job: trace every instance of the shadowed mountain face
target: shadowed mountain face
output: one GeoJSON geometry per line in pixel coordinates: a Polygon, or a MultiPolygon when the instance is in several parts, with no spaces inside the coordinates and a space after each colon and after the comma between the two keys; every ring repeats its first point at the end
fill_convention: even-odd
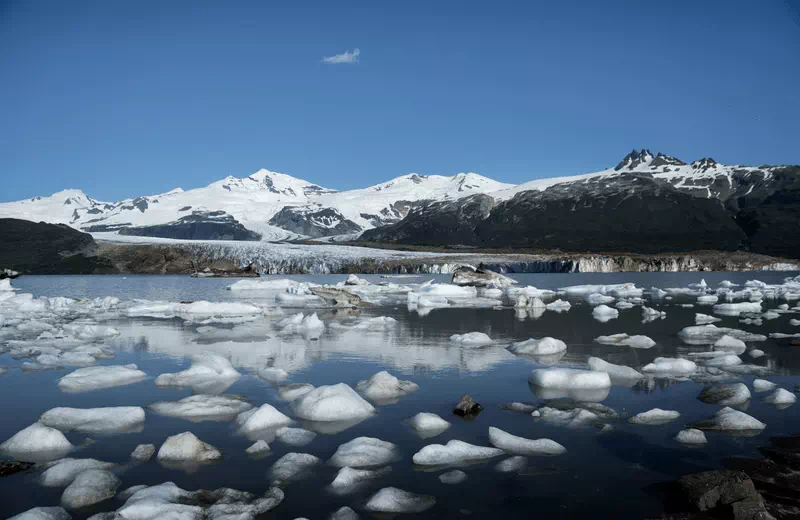
{"type": "Polygon", "coordinates": [[[49,274],[89,274],[99,272],[111,272],[115,270],[108,260],[95,256],[96,244],[91,235],[76,230],[67,226],[33,222],[16,219],[0,219],[0,268],[8,268],[24,273],[49,274]]]}

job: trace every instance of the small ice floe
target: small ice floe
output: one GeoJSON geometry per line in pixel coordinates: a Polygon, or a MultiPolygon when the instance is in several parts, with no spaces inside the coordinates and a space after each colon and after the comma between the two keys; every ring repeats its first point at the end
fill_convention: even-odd
{"type": "Polygon", "coordinates": [[[446,445],[434,444],[429,444],[413,455],[412,459],[415,464],[428,466],[451,465],[457,465],[490,459],[504,454],[503,450],[496,448],[476,446],[459,440],[451,440],[446,445]]]}
{"type": "Polygon", "coordinates": [[[355,322],[348,324],[337,322],[333,322],[329,325],[332,329],[358,331],[381,331],[389,329],[397,325],[397,320],[394,318],[383,316],[369,318],[355,321],[355,322]]]}
{"type": "Polygon", "coordinates": [[[288,379],[289,375],[286,371],[280,368],[270,367],[264,368],[258,368],[257,373],[258,377],[263,380],[270,383],[276,384],[288,379]]]}
{"type": "Polygon", "coordinates": [[[82,392],[128,385],[142,381],[147,375],[134,364],[126,365],[110,365],[85,367],[74,371],[62,377],[58,384],[59,389],[65,392],[82,392]]]}
{"type": "Polygon", "coordinates": [[[554,291],[546,289],[539,289],[533,286],[527,286],[525,287],[510,287],[506,289],[506,295],[513,300],[521,296],[524,296],[528,299],[547,299],[552,297],[556,294],[554,291]]]}
{"type": "Polygon", "coordinates": [[[628,419],[628,422],[632,424],[643,425],[662,425],[674,421],[680,417],[680,413],[672,410],[665,410],[658,408],[654,408],[652,409],[638,414],[628,419]]]}
{"type": "Polygon", "coordinates": [[[487,334],[480,332],[470,332],[470,333],[450,335],[450,341],[465,346],[477,346],[486,345],[492,343],[493,341],[487,334]]]}
{"type": "Polygon", "coordinates": [[[623,301],[618,301],[614,306],[618,309],[629,309],[634,307],[635,305],[629,301],[625,300],[621,300],[623,301]]]}
{"type": "Polygon", "coordinates": [[[91,469],[80,473],[64,491],[61,498],[61,505],[68,509],[76,509],[93,505],[111,498],[116,494],[116,490],[121,482],[119,478],[109,471],[98,469],[91,469]]]}
{"type": "Polygon", "coordinates": [[[507,410],[518,413],[524,413],[529,414],[537,409],[537,405],[527,403],[517,402],[512,402],[502,406],[501,409],[507,410]]]}
{"type": "Polygon", "coordinates": [[[65,458],[46,465],[47,469],[40,476],[39,481],[42,486],[49,487],[66,487],[82,472],[92,469],[100,469],[105,470],[115,468],[116,464],[93,459],[79,459],[65,458]]]}
{"type": "Polygon", "coordinates": [[[718,327],[712,324],[707,325],[689,326],[681,330],[678,335],[685,343],[695,345],[701,345],[712,344],[724,336],[727,335],[745,342],[758,342],[767,340],[766,336],[752,333],[736,329],[722,327],[718,327]]]}
{"type": "Polygon", "coordinates": [[[714,317],[706,314],[696,313],[695,316],[695,325],[703,325],[710,324],[716,322],[722,321],[721,318],[714,317]]]}
{"type": "Polygon", "coordinates": [[[325,325],[318,317],[316,313],[304,316],[301,312],[283,319],[277,322],[276,326],[279,330],[281,335],[285,335],[298,334],[308,339],[317,339],[321,336],[325,329],[325,325]]]}
{"type": "Polygon", "coordinates": [[[294,287],[299,284],[295,280],[285,279],[270,279],[248,280],[240,280],[227,287],[227,289],[235,292],[242,291],[262,291],[266,290],[271,291],[284,291],[290,287],[294,287]]]}
{"type": "Polygon", "coordinates": [[[643,374],[628,366],[612,364],[597,357],[590,357],[588,360],[588,364],[591,370],[597,372],[606,372],[614,382],[615,380],[632,381],[644,378],[643,374]]]}
{"type": "Polygon", "coordinates": [[[773,389],[777,387],[777,384],[763,379],[755,379],[753,382],[753,387],[755,392],[765,392],[773,389]]]}
{"type": "Polygon", "coordinates": [[[800,320],[796,319],[790,319],[789,324],[793,326],[800,326],[800,320]]]}
{"type": "Polygon", "coordinates": [[[408,423],[422,439],[433,437],[442,433],[450,428],[451,424],[436,414],[431,413],[421,412],[409,419],[408,423]]]}
{"type": "Polygon", "coordinates": [[[738,284],[736,284],[728,280],[724,280],[718,284],[721,287],[725,288],[729,288],[738,286],[738,284]]]}
{"type": "Polygon", "coordinates": [[[145,418],[145,411],[140,407],[112,407],[83,409],[63,407],[57,407],[46,412],[40,417],[39,422],[44,425],[65,432],[74,431],[84,433],[120,433],[142,431],[145,418]]]}
{"type": "Polygon", "coordinates": [[[700,305],[712,305],[718,302],[719,298],[717,295],[703,295],[697,297],[697,303],[700,305]]]}
{"type": "Polygon", "coordinates": [[[157,455],[157,460],[165,462],[189,462],[196,463],[212,461],[222,458],[221,452],[214,447],[200,440],[192,432],[185,432],[167,438],[160,448],[157,455]]]}
{"type": "Polygon", "coordinates": [[[592,310],[592,315],[596,321],[605,322],[615,319],[619,316],[619,311],[606,305],[599,305],[592,310]]]}
{"type": "Polygon", "coordinates": [[[495,427],[489,427],[489,442],[496,447],[501,449],[509,453],[521,455],[560,455],[567,451],[565,447],[554,441],[546,438],[533,440],[513,435],[495,427]]]}
{"type": "Polygon", "coordinates": [[[197,392],[220,394],[236,381],[241,375],[226,358],[214,353],[207,352],[191,356],[192,362],[190,368],[180,372],[168,374],[161,374],[155,381],[156,386],[173,387],[190,387],[197,392]]]}
{"type": "Polygon", "coordinates": [[[762,401],[769,404],[778,405],[790,405],[796,402],[796,395],[788,390],[782,388],[778,388],[772,393],[762,398],[762,401]]]}
{"type": "Polygon", "coordinates": [[[382,371],[375,374],[368,379],[360,381],[355,389],[370,400],[378,404],[390,404],[396,402],[399,398],[409,394],[418,390],[419,386],[413,382],[400,380],[386,371],[382,371]]]}
{"type": "Polygon", "coordinates": [[[769,337],[775,339],[783,339],[796,338],[800,338],[800,333],[791,334],[781,333],[771,333],[770,332],[769,337]]]}
{"type": "Polygon", "coordinates": [[[780,314],[776,312],[772,311],[769,311],[762,314],[761,317],[766,320],[772,320],[776,319],[780,317],[780,314]]]}
{"type": "Polygon", "coordinates": [[[455,469],[444,473],[438,476],[439,481],[445,484],[452,485],[456,485],[461,483],[465,481],[468,477],[466,473],[460,470],[455,469]]]}
{"type": "Polygon", "coordinates": [[[246,454],[253,456],[260,456],[265,455],[271,452],[271,449],[269,445],[264,439],[260,439],[254,443],[245,450],[246,454]]]}
{"type": "Polygon", "coordinates": [[[311,431],[300,428],[280,427],[275,433],[275,439],[287,445],[299,447],[307,445],[313,441],[317,434],[311,431]]]}
{"type": "Polygon", "coordinates": [[[725,365],[724,370],[730,373],[740,375],[749,375],[764,376],[772,374],[772,370],[768,367],[750,364],[743,364],[726,366],[725,365]]]}
{"type": "Polygon", "coordinates": [[[281,385],[278,390],[278,397],[285,401],[293,401],[311,391],[315,388],[313,385],[306,383],[296,383],[292,384],[281,385]]]}
{"type": "Polygon", "coordinates": [[[725,353],[722,355],[716,355],[708,358],[705,362],[705,366],[712,367],[718,367],[722,368],[741,364],[742,362],[741,358],[733,354],[725,353]]]}
{"type": "Polygon", "coordinates": [[[585,299],[588,304],[594,306],[611,303],[615,301],[615,299],[613,296],[609,296],[598,293],[592,293],[585,296],[585,299]]]}
{"type": "Polygon", "coordinates": [[[545,356],[561,353],[566,351],[567,347],[565,343],[558,339],[550,337],[546,337],[539,339],[531,338],[527,340],[513,343],[508,349],[511,352],[518,355],[545,356]]]}
{"type": "Polygon", "coordinates": [[[642,323],[646,323],[654,321],[658,319],[666,319],[666,311],[660,311],[656,309],[645,306],[642,306],[642,323]]]}
{"type": "Polygon", "coordinates": [[[236,417],[235,422],[238,427],[240,433],[246,434],[250,434],[267,430],[273,430],[291,424],[293,420],[269,404],[265,404],[260,407],[243,412],[236,417]]]}
{"type": "Polygon", "coordinates": [[[220,396],[200,394],[189,396],[177,401],[162,401],[151,404],[148,408],[154,412],[161,415],[186,419],[193,421],[215,420],[219,421],[230,420],[243,412],[250,410],[254,407],[241,397],[225,395],[220,396]]]}
{"type": "Polygon", "coordinates": [[[679,443],[687,445],[703,445],[707,443],[707,439],[704,432],[702,430],[691,428],[685,429],[678,432],[674,438],[679,443]]]}
{"type": "Polygon", "coordinates": [[[156,448],[154,444],[141,444],[136,446],[136,447],[131,454],[131,459],[142,462],[150,460],[156,452],[156,448]]]}
{"type": "Polygon", "coordinates": [[[348,467],[341,468],[334,479],[328,487],[329,490],[335,494],[340,495],[350,494],[359,490],[364,485],[374,480],[389,474],[393,469],[389,466],[377,469],[356,469],[348,467]]]}
{"type": "Polygon", "coordinates": [[[54,460],[62,457],[74,448],[61,431],[54,428],[48,427],[37,422],[20,431],[0,445],[0,452],[6,453],[13,458],[25,461],[31,461],[54,460]]]}
{"type": "Polygon", "coordinates": [[[528,463],[528,459],[523,456],[517,455],[505,459],[497,463],[494,468],[498,473],[518,473],[527,467],[528,463]]]}
{"type": "Polygon", "coordinates": [[[325,307],[327,304],[324,298],[313,293],[312,285],[305,283],[297,283],[296,285],[287,287],[285,291],[276,295],[275,300],[278,305],[286,307],[299,307],[303,308],[316,307],[325,307]]]}
{"type": "Polygon", "coordinates": [[[569,296],[579,297],[594,293],[598,293],[621,298],[642,297],[644,290],[635,286],[633,283],[622,283],[620,284],[598,285],[578,285],[559,288],[559,291],[569,296]]]}
{"type": "Polygon", "coordinates": [[[723,303],[712,306],[715,314],[727,316],[738,316],[742,313],[746,313],[750,312],[755,313],[760,313],[762,310],[762,306],[760,301],[753,302],[723,303]]]}
{"type": "Polygon", "coordinates": [[[606,398],[612,385],[608,373],[566,368],[554,368],[537,369],[533,370],[528,379],[530,384],[537,388],[537,395],[544,399],[552,399],[562,397],[569,397],[581,401],[600,401],[606,398]]]}
{"type": "Polygon", "coordinates": [[[416,494],[392,487],[388,487],[380,490],[371,497],[369,499],[364,507],[365,510],[375,513],[420,513],[429,509],[435,505],[435,498],[431,496],[416,494]]]}
{"type": "Polygon", "coordinates": [[[348,421],[366,418],[376,413],[375,408],[361,397],[350,387],[343,383],[334,385],[318,387],[293,400],[292,406],[298,418],[311,421],[330,422],[348,421]]]}
{"type": "MultiPolygon", "coordinates": [[[[72,516],[62,507],[36,507],[9,518],[8,520],[71,520],[72,516]]],[[[0,280],[1,283],[8,280],[0,280]]]]}
{"type": "Polygon", "coordinates": [[[729,407],[725,407],[717,412],[709,418],[701,421],[691,427],[702,430],[706,430],[737,433],[745,435],[756,434],[765,428],[766,424],[745,413],[729,407]]]}
{"type": "Polygon", "coordinates": [[[546,310],[559,313],[566,312],[570,310],[571,306],[570,302],[565,300],[558,299],[545,305],[546,310]]]}
{"type": "Polygon", "coordinates": [[[684,376],[692,375],[697,369],[697,365],[693,361],[680,358],[673,358],[659,357],[654,359],[652,363],[645,365],[642,369],[643,372],[659,375],[684,376]]]}
{"type": "Polygon", "coordinates": [[[359,515],[351,508],[347,506],[343,506],[330,515],[329,520],[359,520],[359,515]]]}
{"type": "Polygon", "coordinates": [[[739,356],[746,351],[746,344],[742,341],[729,335],[724,335],[716,341],[713,345],[714,350],[732,352],[739,356]]]}
{"type": "Polygon", "coordinates": [[[650,348],[656,345],[656,342],[647,336],[639,335],[630,336],[625,333],[620,333],[618,334],[604,336],[600,336],[594,339],[595,342],[608,345],[623,345],[631,347],[631,348],[644,349],[650,348]]]}
{"type": "Polygon", "coordinates": [[[398,450],[395,444],[370,437],[359,437],[341,445],[340,445],[329,461],[330,464],[336,467],[348,467],[355,468],[372,467],[384,465],[397,459],[398,455],[398,450]]]}
{"type": "Polygon", "coordinates": [[[309,474],[313,468],[319,465],[322,461],[318,457],[304,453],[296,453],[292,452],[286,454],[275,462],[270,470],[270,477],[272,480],[272,485],[276,485],[280,486],[292,481],[300,479],[309,474]]]}
{"type": "Polygon", "coordinates": [[[737,383],[728,385],[717,385],[706,387],[702,390],[698,397],[700,401],[710,404],[715,404],[725,406],[739,406],[747,402],[751,399],[751,394],[747,386],[743,383],[737,383]]]}

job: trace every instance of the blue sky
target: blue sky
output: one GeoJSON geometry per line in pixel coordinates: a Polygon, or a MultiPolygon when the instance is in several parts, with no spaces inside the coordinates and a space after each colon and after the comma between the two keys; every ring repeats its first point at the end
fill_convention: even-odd
{"type": "Polygon", "coordinates": [[[370,185],[407,173],[444,174],[473,171],[507,182],[593,171],[614,165],[633,147],[645,147],[691,160],[707,155],[727,164],[800,163],[800,18],[797,1],[552,2],[362,2],[44,1],[0,1],[0,200],[13,200],[78,186],[101,201],[201,186],[227,175],[245,176],[264,166],[339,190],[370,185]],[[331,65],[322,58],[359,50],[357,58],[331,65]]]}

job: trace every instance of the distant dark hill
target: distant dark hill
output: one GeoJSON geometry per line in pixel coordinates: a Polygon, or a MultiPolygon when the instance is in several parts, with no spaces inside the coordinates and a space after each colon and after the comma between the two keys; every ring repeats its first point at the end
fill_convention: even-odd
{"type": "Polygon", "coordinates": [[[76,230],[65,225],[40,223],[16,219],[0,219],[0,267],[12,269],[24,273],[49,274],[85,274],[109,272],[116,272],[113,266],[108,260],[96,257],[96,244],[91,235],[76,230]]]}

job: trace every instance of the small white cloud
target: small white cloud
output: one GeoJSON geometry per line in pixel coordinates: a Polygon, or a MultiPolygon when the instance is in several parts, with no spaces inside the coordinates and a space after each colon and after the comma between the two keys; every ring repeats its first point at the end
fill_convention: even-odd
{"type": "Polygon", "coordinates": [[[355,64],[359,63],[358,58],[360,54],[360,50],[357,48],[352,51],[345,51],[344,53],[338,54],[333,56],[323,57],[322,62],[328,64],[355,64]]]}

